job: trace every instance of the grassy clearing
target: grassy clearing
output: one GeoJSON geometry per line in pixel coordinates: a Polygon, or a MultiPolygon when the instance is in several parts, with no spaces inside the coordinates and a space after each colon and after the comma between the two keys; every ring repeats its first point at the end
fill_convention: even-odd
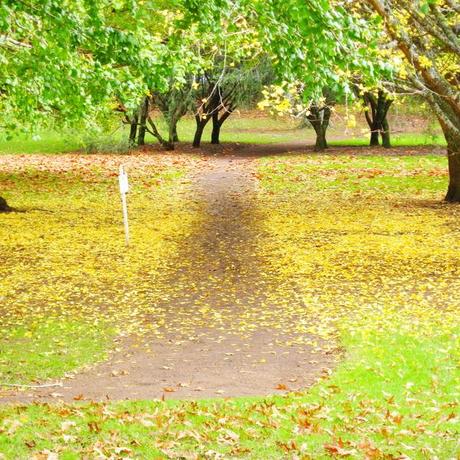
{"type": "MultiPolygon", "coordinates": [[[[377,448],[376,458],[383,458],[383,453],[394,456],[405,455],[409,458],[455,458],[459,447],[454,440],[458,433],[460,376],[459,366],[459,324],[458,315],[459,295],[458,232],[452,227],[460,212],[458,206],[442,205],[441,200],[447,186],[446,159],[436,156],[416,157],[298,156],[287,159],[265,159],[260,170],[261,194],[271,196],[264,225],[270,236],[260,248],[281,279],[293,281],[304,302],[303,311],[317,316],[318,323],[304,326],[306,331],[325,338],[335,338],[347,349],[346,359],[327,385],[321,385],[312,393],[331,390],[325,405],[330,416],[341,422],[341,428],[333,430],[335,439],[343,439],[342,451],[358,458],[365,457],[357,442],[377,448]]],[[[301,313],[294,310],[287,315],[293,318],[301,313]]],[[[331,454],[341,452],[323,447],[331,454]]]]}
{"type": "Polygon", "coordinates": [[[319,193],[335,193],[345,196],[352,194],[373,194],[381,196],[388,195],[389,199],[405,196],[422,195],[428,198],[441,198],[447,187],[447,163],[445,157],[437,155],[417,156],[347,156],[340,155],[336,156],[318,156],[296,157],[289,161],[277,161],[269,158],[260,172],[264,182],[264,187],[274,193],[286,191],[290,193],[310,192],[319,193]]]}
{"type": "Polygon", "coordinates": [[[3,215],[0,228],[1,256],[0,276],[2,280],[0,289],[2,324],[0,331],[0,383],[22,383],[62,376],[66,372],[104,358],[113,337],[121,332],[141,335],[152,329],[144,324],[143,317],[153,305],[156,293],[152,287],[168,257],[193,223],[193,204],[188,207],[183,185],[186,163],[163,158],[94,156],[90,158],[72,155],[68,156],[31,156],[21,160],[14,156],[6,157],[0,169],[1,192],[20,212],[3,215]],[[132,172],[129,205],[132,212],[131,227],[132,248],[126,252],[117,184],[118,165],[123,161],[132,172]],[[129,300],[134,294],[137,309],[129,300]],[[142,289],[142,296],[136,294],[136,289],[142,289]]]}
{"type": "MultiPolygon", "coordinates": [[[[318,459],[344,457],[362,459],[453,459],[459,457],[460,329],[458,314],[460,295],[458,207],[440,203],[447,181],[445,159],[438,156],[296,156],[260,160],[259,175],[259,200],[265,235],[260,240],[260,251],[276,275],[280,291],[295,287],[304,304],[285,308],[277,317],[279,325],[294,323],[299,331],[336,341],[345,349],[345,358],[331,376],[325,376],[311,391],[274,397],[182,402],[134,402],[91,404],[6,406],[0,408],[0,451],[7,458],[29,458],[33,455],[57,453],[62,460],[85,457],[184,458],[242,458],[265,459],[292,458],[318,459]],[[300,320],[304,314],[318,318],[315,323],[305,324],[300,320]]],[[[68,190],[67,207],[77,200],[79,210],[88,210],[87,201],[81,201],[94,188],[93,203],[110,201],[112,195],[98,185],[79,181],[65,185],[52,174],[39,193],[27,195],[27,185],[33,177],[11,179],[11,171],[3,181],[12,181],[9,194],[20,184],[15,200],[24,199],[23,207],[42,206],[49,189],[68,190]]],[[[107,254],[111,257],[121,245],[113,217],[98,207],[98,214],[104,216],[104,227],[95,234],[106,245],[115,245],[107,254]],[[115,243],[106,242],[102,233],[111,232],[115,243]]],[[[155,201],[160,235],[175,231],[161,219],[162,205],[155,201]]],[[[135,252],[127,262],[145,270],[138,259],[151,249],[141,245],[142,254],[135,252]]],[[[27,304],[27,299],[17,288],[9,305],[27,304]]],[[[169,170],[166,184],[177,185],[177,172],[169,170]]],[[[138,211],[153,212],[152,205],[139,200],[138,211]]],[[[145,238],[151,243],[152,234],[144,234],[139,225],[137,245],[145,238]]],[[[181,222],[193,222],[182,207],[178,209],[181,222]]],[[[45,232],[32,233],[32,246],[38,243],[45,232]]],[[[56,197],[46,207],[56,207],[64,202],[56,197]]],[[[49,226],[63,231],[58,220],[52,220],[49,226]]],[[[155,242],[155,251],[168,240],[163,238],[155,242]]],[[[10,223],[25,234],[19,220],[10,223]]],[[[12,232],[5,232],[0,241],[9,241],[12,232]]],[[[23,236],[20,240],[23,247],[30,243],[23,236]]],[[[65,253],[63,243],[53,248],[65,253]]],[[[78,224],[78,234],[87,231],[78,224]]],[[[170,205],[165,194],[160,198],[170,205]]],[[[63,233],[66,242],[72,235],[63,233]]]]}

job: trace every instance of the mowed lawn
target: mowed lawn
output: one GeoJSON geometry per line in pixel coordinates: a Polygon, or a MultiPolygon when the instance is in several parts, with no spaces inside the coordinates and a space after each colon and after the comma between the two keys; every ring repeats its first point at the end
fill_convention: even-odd
{"type": "MultiPolygon", "coordinates": [[[[460,375],[459,367],[460,241],[460,206],[441,203],[447,184],[446,158],[433,155],[344,155],[337,150],[327,155],[292,154],[257,159],[257,210],[265,236],[259,240],[260,251],[280,290],[295,289],[300,302],[277,313],[277,325],[323,338],[340,350],[342,362],[308,391],[289,393],[289,381],[285,396],[187,401],[8,405],[0,406],[0,451],[5,458],[211,458],[277,459],[281,458],[452,459],[458,458],[460,375]],[[301,321],[308,314],[315,322],[301,321]]],[[[120,227],[115,178],[109,174],[121,159],[101,156],[95,163],[70,155],[68,168],[62,166],[61,157],[53,156],[23,165],[13,156],[0,167],[2,191],[11,203],[27,212],[1,216],[2,292],[1,382],[26,382],[54,377],[103,358],[112,345],[112,340],[126,324],[128,333],[145,327],[145,334],[155,333],[155,323],[146,327],[143,320],[158,293],[149,287],[153,276],[161,281],[161,268],[181,239],[187,238],[201,218],[201,207],[187,198],[185,173],[200,164],[179,155],[177,160],[155,163],[133,160],[135,201],[132,250],[125,252],[120,227]]]]}
{"type": "MultiPolygon", "coordinates": [[[[98,133],[82,129],[71,130],[64,132],[58,128],[45,130],[34,134],[17,134],[11,140],[0,136],[0,154],[24,154],[35,153],[52,154],[75,151],[91,153],[125,153],[131,150],[128,144],[129,128],[118,120],[113,120],[111,129],[98,133]]],[[[312,128],[304,125],[298,120],[285,117],[273,117],[261,111],[236,111],[221,128],[221,143],[251,143],[255,144],[300,143],[311,146],[315,144],[315,134],[312,128]]],[[[392,134],[392,145],[398,146],[437,145],[446,146],[445,141],[439,129],[431,127],[430,122],[421,115],[401,108],[390,114],[392,134]]],[[[331,125],[328,130],[328,138],[331,145],[367,146],[369,142],[369,129],[365,121],[363,113],[357,112],[353,115],[356,125],[352,128],[347,125],[346,118],[347,108],[338,106],[332,118],[331,125]]],[[[192,142],[196,126],[193,117],[188,116],[180,120],[178,127],[180,141],[188,144],[192,142]]],[[[208,123],[205,129],[202,142],[210,143],[212,124],[208,123]]],[[[157,114],[155,119],[161,132],[166,136],[167,128],[162,118],[157,114]]],[[[148,133],[145,142],[155,144],[157,140],[148,133]]]]}

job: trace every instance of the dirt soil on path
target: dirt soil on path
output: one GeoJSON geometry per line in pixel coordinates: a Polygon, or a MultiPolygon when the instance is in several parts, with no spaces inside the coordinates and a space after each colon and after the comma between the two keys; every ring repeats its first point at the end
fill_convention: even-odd
{"type": "MultiPolygon", "coordinates": [[[[143,338],[143,345],[132,339],[122,339],[108,361],[63,380],[62,387],[34,389],[4,396],[1,401],[113,400],[132,399],[177,399],[263,395],[307,388],[332,366],[337,356],[314,345],[300,344],[293,335],[270,325],[287,302],[297,302],[294,291],[291,299],[277,297],[276,277],[271,275],[258,254],[257,246],[264,237],[257,219],[255,167],[254,159],[230,155],[209,157],[202,168],[193,174],[191,191],[203,207],[203,222],[183,244],[165,276],[164,295],[157,308],[165,312],[162,337],[143,338]],[[271,322],[263,321],[267,314],[273,315],[271,322]]],[[[155,317],[148,317],[145,321],[155,321],[155,317]]]]}

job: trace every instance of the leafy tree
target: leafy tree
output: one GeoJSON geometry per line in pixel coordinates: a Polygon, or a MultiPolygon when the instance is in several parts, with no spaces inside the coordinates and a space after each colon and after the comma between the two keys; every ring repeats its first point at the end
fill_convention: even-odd
{"type": "Polygon", "coordinates": [[[460,5],[457,0],[419,0],[415,1],[401,0],[365,0],[371,9],[383,20],[383,24],[390,40],[396,43],[406,63],[404,69],[405,85],[407,89],[423,96],[430,104],[440,123],[447,142],[449,173],[449,185],[445,200],[451,202],[460,202],[460,38],[460,5]]]}
{"type": "Polygon", "coordinates": [[[268,87],[262,92],[264,99],[257,104],[260,109],[268,109],[271,114],[277,116],[282,116],[287,115],[302,121],[302,126],[306,121],[312,126],[316,134],[315,151],[321,151],[329,147],[328,146],[326,135],[332,113],[332,109],[335,102],[332,92],[326,89],[323,90],[323,96],[316,100],[304,102],[304,84],[297,82],[291,83],[284,82],[280,85],[272,85],[268,87]]]}
{"type": "Polygon", "coordinates": [[[328,94],[340,99],[353,98],[353,82],[357,74],[361,75],[371,84],[377,84],[379,68],[376,52],[377,36],[374,30],[362,16],[352,14],[344,7],[343,2],[333,1],[269,0],[254,2],[253,8],[261,27],[261,41],[272,56],[278,77],[278,83],[285,81],[301,85],[302,110],[306,113],[317,134],[316,149],[324,149],[327,145],[325,134],[329,121],[331,109],[325,98],[324,92],[327,87],[328,94]]]}
{"type": "MultiPolygon", "coordinates": [[[[112,27],[112,20],[118,8],[130,8],[133,16],[137,15],[136,1],[121,1],[109,7],[104,0],[95,0],[91,2],[64,2],[53,0],[19,2],[12,0],[4,0],[0,5],[0,116],[3,129],[8,133],[20,130],[34,129],[51,121],[63,126],[83,123],[87,126],[96,125],[96,120],[109,115],[112,111],[115,93],[126,99],[143,91],[139,77],[139,70],[152,64],[152,54],[145,52],[142,60],[131,58],[139,55],[144,31],[141,24],[135,24],[122,30],[112,27]]],[[[2,199],[0,208],[7,210],[6,203],[2,199]]]]}
{"type": "Polygon", "coordinates": [[[175,142],[179,142],[179,137],[177,129],[177,125],[180,119],[186,115],[194,107],[193,92],[193,83],[189,76],[187,83],[179,87],[180,88],[171,87],[167,92],[154,94],[153,97],[155,105],[159,108],[168,127],[168,143],[173,146],[175,142]]]}
{"type": "MultiPolygon", "coordinates": [[[[195,70],[196,57],[189,44],[197,37],[192,32],[197,29],[191,22],[187,34],[181,33],[180,22],[184,20],[186,11],[182,1],[169,2],[122,0],[115,2],[96,0],[89,2],[63,2],[59,0],[31,0],[27,2],[4,0],[0,5],[0,116],[3,129],[7,132],[35,129],[51,121],[62,126],[73,125],[97,126],[100,121],[111,117],[114,108],[121,108],[131,114],[138,105],[141,97],[151,90],[164,91],[171,80],[184,81],[187,74],[195,70]],[[160,2],[175,8],[174,13],[158,9],[160,2]],[[168,31],[167,37],[157,32],[158,26],[168,31]]],[[[1,199],[0,209],[7,210],[6,202],[1,199]]],[[[139,117],[142,126],[146,123],[139,117]]]]}
{"type": "Polygon", "coordinates": [[[218,97],[219,103],[212,115],[213,126],[211,136],[211,144],[220,144],[220,132],[223,124],[234,111],[238,107],[250,107],[260,98],[263,88],[273,80],[273,74],[272,67],[266,56],[262,56],[259,60],[252,59],[249,63],[234,67],[228,73],[218,88],[218,97]]]}
{"type": "Polygon", "coordinates": [[[249,107],[259,99],[263,89],[273,78],[272,68],[266,57],[262,57],[238,64],[232,63],[228,66],[224,63],[217,63],[198,80],[196,94],[196,108],[194,114],[196,122],[196,129],[193,146],[199,148],[204,129],[208,122],[212,120],[211,144],[219,144],[221,128],[225,122],[238,107],[249,107]]]}

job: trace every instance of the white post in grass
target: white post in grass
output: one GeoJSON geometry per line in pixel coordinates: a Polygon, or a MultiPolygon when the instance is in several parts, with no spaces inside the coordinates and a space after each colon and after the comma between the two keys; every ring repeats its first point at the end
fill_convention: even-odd
{"type": "Polygon", "coordinates": [[[128,193],[129,189],[128,176],[124,169],[125,168],[120,164],[119,175],[119,185],[122,203],[123,218],[124,224],[126,245],[129,246],[129,225],[128,218],[127,201],[126,194],[128,193]]]}

